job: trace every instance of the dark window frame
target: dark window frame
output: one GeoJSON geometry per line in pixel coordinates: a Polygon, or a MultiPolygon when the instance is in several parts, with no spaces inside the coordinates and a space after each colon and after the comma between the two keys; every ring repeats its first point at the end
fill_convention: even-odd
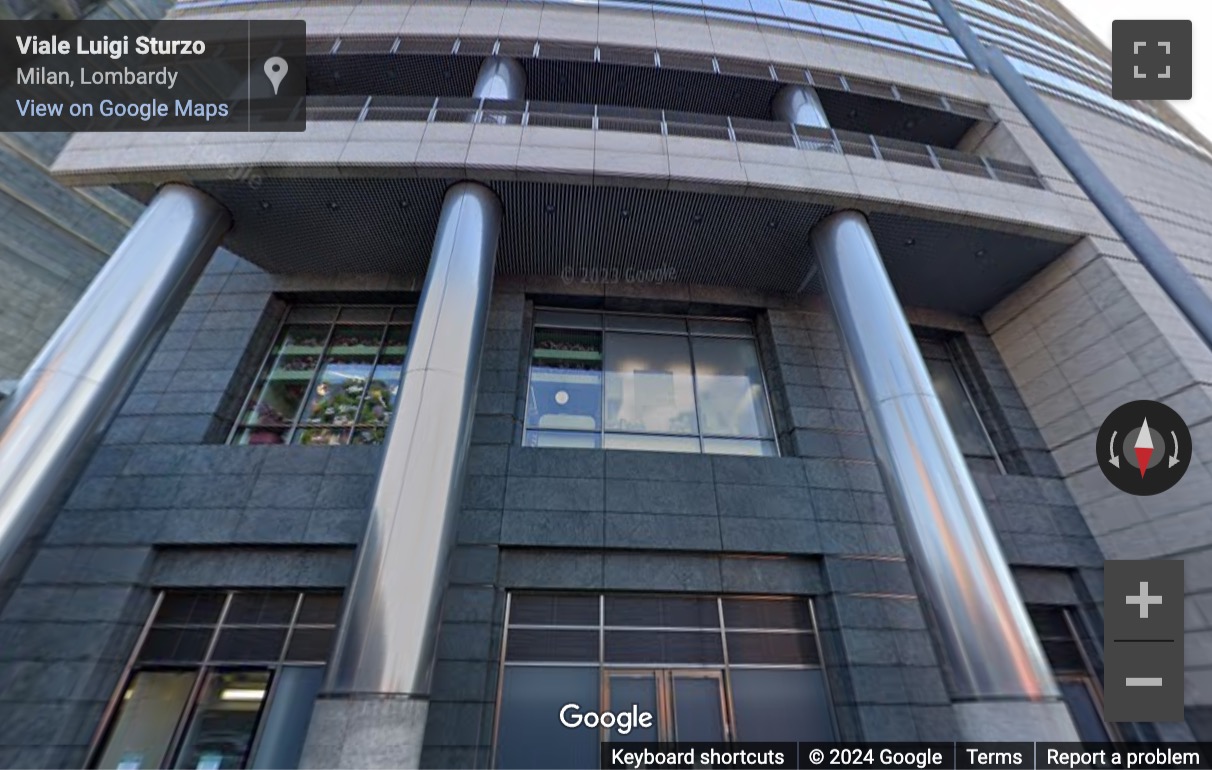
{"type": "Polygon", "coordinates": [[[123,715],[122,705],[141,673],[174,672],[193,674],[190,688],[167,742],[166,754],[160,763],[166,767],[176,766],[180,761],[191,726],[204,703],[205,689],[215,674],[244,671],[267,673],[267,679],[250,740],[240,764],[244,767],[256,753],[260,744],[262,720],[273,706],[279,674],[287,667],[324,668],[340,619],[340,591],[319,589],[166,589],[159,592],[90,743],[86,767],[95,768],[107,752],[109,742],[123,715]],[[214,657],[214,652],[225,629],[286,629],[275,658],[226,659],[214,657]],[[199,660],[143,659],[144,650],[153,629],[207,630],[206,651],[199,660]],[[294,596],[289,622],[227,622],[235,596],[257,595],[294,596]],[[188,595],[222,597],[222,605],[213,622],[158,622],[169,600],[188,595]],[[322,658],[291,659],[290,650],[296,631],[315,629],[331,630],[330,643],[322,658]],[[337,598],[336,611],[329,622],[299,622],[307,597],[337,598]]]}
{"type": "MultiPolygon", "coordinates": [[[[718,674],[724,700],[724,717],[728,740],[736,740],[737,720],[733,702],[732,675],[734,671],[819,671],[829,718],[829,727],[835,739],[841,734],[836,713],[836,703],[830,688],[828,664],[825,660],[814,597],[799,595],[719,594],[674,594],[662,592],[596,592],[517,590],[507,592],[499,656],[492,735],[491,767],[499,767],[500,725],[506,677],[508,668],[566,668],[597,671],[598,701],[591,710],[601,711],[610,709],[611,675],[632,676],[650,674],[659,682],[677,675],[718,674]],[[606,636],[612,630],[644,631],[669,634],[718,633],[723,654],[722,662],[607,661],[606,636]],[[597,656],[594,661],[510,660],[510,635],[519,631],[597,632],[597,656]],[[730,634],[800,635],[810,639],[815,651],[815,660],[810,663],[735,663],[730,660],[730,634]],[[651,623],[607,621],[609,600],[687,601],[713,604],[715,616],[707,621],[692,622],[688,620],[651,623]],[[557,600],[564,598],[589,606],[591,600],[597,604],[595,621],[557,619],[558,609],[553,606],[552,622],[514,622],[518,599],[536,597],[557,600]],[[728,622],[727,602],[783,602],[799,604],[805,615],[787,622],[728,622]]],[[[599,729],[599,740],[609,740],[609,730],[599,729]]],[[[585,711],[592,708],[587,704],[580,704],[585,711]]]]}
{"type": "Polygon", "coordinates": [[[1037,635],[1046,652],[1055,645],[1072,646],[1081,662],[1078,667],[1058,667],[1054,659],[1048,658],[1049,665],[1058,682],[1069,682],[1083,685],[1089,693],[1091,702],[1101,721],[1104,730],[1113,743],[1124,742],[1123,734],[1116,724],[1107,720],[1103,710],[1104,697],[1101,682],[1101,667],[1097,666],[1093,653],[1082,640],[1091,637],[1085,629],[1084,617],[1078,608],[1068,605],[1027,604],[1027,608],[1037,635]],[[1052,623],[1064,623],[1064,634],[1048,633],[1037,619],[1049,615],[1052,623]]]}
{"type": "MultiPolygon", "coordinates": [[[[400,358],[401,379],[394,384],[399,389],[415,319],[416,304],[373,301],[300,301],[287,303],[276,322],[249,382],[244,383],[234,407],[234,417],[224,443],[231,445],[263,443],[274,445],[295,445],[300,435],[308,431],[327,431],[344,435],[337,441],[317,442],[322,445],[360,443],[380,444],[390,423],[390,414],[384,422],[355,421],[348,423],[309,422],[306,418],[308,403],[314,396],[326,366],[331,359],[336,328],[346,326],[382,329],[369,371],[373,374],[383,361],[388,347],[388,338],[393,328],[406,328],[404,355],[400,358]],[[262,389],[274,374],[281,374],[274,357],[285,355],[278,350],[283,343],[287,329],[293,326],[327,327],[323,339],[298,404],[292,414],[275,423],[259,423],[253,412],[262,389]],[[380,310],[386,312],[386,321],[369,321],[342,319],[344,312],[380,310]],[[325,321],[300,321],[292,319],[292,314],[309,311],[318,312],[332,310],[332,319],[325,321]],[[282,440],[261,442],[251,440],[256,433],[278,435],[282,440]]],[[[366,387],[354,411],[356,417],[360,416],[370,387],[366,387]]]]}
{"type": "Polygon", "coordinates": [[[926,327],[914,327],[914,336],[924,360],[943,361],[942,357],[928,352],[929,347],[939,346],[954,373],[978,422],[986,444],[989,449],[989,454],[971,454],[964,451],[964,456],[974,469],[1001,475],[1013,474],[1018,472],[1011,459],[1016,447],[1007,446],[1006,438],[1007,432],[1002,426],[1005,421],[998,404],[989,395],[983,381],[980,367],[962,332],[926,327]]]}
{"type": "MultiPolygon", "coordinates": [[[[528,342],[523,360],[524,374],[521,397],[521,444],[526,447],[532,434],[540,432],[563,433],[594,438],[596,442],[592,449],[608,452],[607,436],[681,439],[698,444],[696,454],[730,454],[707,451],[707,443],[747,442],[759,445],[770,452],[753,456],[782,456],[783,452],[780,424],[775,412],[768,370],[769,360],[761,340],[755,319],[742,315],[704,315],[681,313],[636,312],[578,308],[544,303],[532,305],[528,327],[528,342]],[[609,335],[645,335],[686,339],[689,352],[691,393],[695,404],[696,431],[683,434],[612,430],[606,428],[606,392],[605,347],[609,335]],[[597,332],[601,358],[598,427],[593,430],[543,428],[530,425],[530,406],[535,366],[536,341],[541,329],[597,332]],[[730,435],[704,431],[702,417],[703,413],[693,339],[727,339],[746,340],[752,343],[760,377],[764,414],[770,430],[770,435],[730,435]],[[681,331],[612,327],[612,321],[617,324],[625,323],[628,318],[655,323],[667,322],[681,324],[681,331]],[[582,315],[587,319],[597,316],[596,326],[572,326],[541,320],[544,315],[582,315]],[[695,331],[695,325],[714,324],[745,326],[745,331],[695,331]]],[[[644,451],[683,452],[679,449],[640,448],[644,451]]]]}

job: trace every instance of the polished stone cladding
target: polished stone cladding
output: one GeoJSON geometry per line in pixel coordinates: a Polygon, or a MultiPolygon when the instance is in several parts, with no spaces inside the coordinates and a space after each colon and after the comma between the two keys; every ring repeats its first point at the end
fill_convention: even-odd
{"type": "MultiPolygon", "coordinates": [[[[501,278],[492,298],[470,459],[440,636],[422,767],[483,767],[489,764],[505,590],[527,588],[816,594],[825,655],[842,738],[874,740],[953,739],[956,727],[943,680],[905,564],[834,329],[822,300],[687,286],[633,287],[621,297],[557,281],[501,278]],[[765,308],[758,325],[785,457],[757,458],[521,448],[520,437],[530,294],[565,295],[588,292],[610,305],[685,312],[693,307],[765,308]]],[[[420,282],[372,275],[344,280],[274,277],[221,250],[193,292],[55,523],[14,597],[0,615],[0,767],[80,767],[157,590],[166,587],[346,587],[362,531],[380,450],[376,447],[238,447],[221,443],[284,305],[278,295],[313,290],[392,290],[408,298],[420,282]]],[[[961,332],[1006,420],[1000,427],[1035,475],[975,475],[1027,602],[1083,605],[1092,612],[1101,597],[1101,557],[986,333],[973,321],[910,311],[911,322],[961,332]]]]}

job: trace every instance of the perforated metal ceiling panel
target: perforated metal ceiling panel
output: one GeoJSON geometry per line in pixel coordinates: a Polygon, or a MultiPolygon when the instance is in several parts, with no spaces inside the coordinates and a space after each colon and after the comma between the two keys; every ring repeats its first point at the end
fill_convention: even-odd
{"type": "MultiPolygon", "coordinates": [[[[644,273],[658,270],[664,283],[717,285],[794,293],[812,271],[811,228],[831,210],[818,204],[678,191],[513,182],[491,183],[505,207],[497,268],[499,274],[556,276],[572,282],[625,284],[644,273]]],[[[435,179],[274,178],[255,189],[236,180],[201,184],[234,213],[235,225],[226,242],[233,251],[274,273],[423,275],[447,182],[435,179]]],[[[870,220],[891,276],[904,304],[975,315],[987,309],[1067,249],[1070,243],[885,213],[873,213],[870,220]]],[[[819,277],[807,291],[820,291],[819,277]]]]}
{"type": "MultiPolygon", "coordinates": [[[[798,287],[808,267],[808,232],[828,211],[827,207],[797,202],[622,188],[546,184],[493,183],[504,206],[498,273],[519,275],[542,274],[605,282],[595,271],[610,270],[620,284],[639,272],[663,268],[670,282],[743,286],[773,290],[798,287]]],[[[215,182],[200,185],[232,209],[236,223],[226,242],[232,250],[274,273],[312,273],[423,274],[447,181],[430,179],[300,179],[270,179],[255,190],[241,183],[215,182]]]]}
{"type": "Polygon", "coordinates": [[[587,270],[590,279],[626,283],[629,276],[652,270],[662,270],[679,284],[729,285],[781,291],[799,286],[810,264],[809,234],[813,226],[830,211],[827,207],[797,202],[611,187],[517,184],[500,186],[506,216],[499,267],[503,273],[558,275],[578,281],[587,270]]]}
{"type": "Polygon", "coordinates": [[[887,213],[872,213],[870,222],[890,277],[904,306],[947,310],[967,315],[977,315],[989,309],[1066,251],[1074,241],[1057,241],[887,213]]]}

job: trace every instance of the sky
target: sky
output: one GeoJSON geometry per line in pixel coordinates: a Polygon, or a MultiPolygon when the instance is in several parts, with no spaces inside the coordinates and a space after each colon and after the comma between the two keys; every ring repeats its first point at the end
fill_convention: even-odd
{"type": "Polygon", "coordinates": [[[1193,98],[1188,101],[1177,101],[1171,103],[1190,122],[1207,137],[1212,138],[1212,49],[1212,0],[1059,0],[1068,8],[1092,31],[1110,47],[1111,42],[1112,22],[1117,19],[1190,19],[1193,23],[1194,60],[1193,98]]]}

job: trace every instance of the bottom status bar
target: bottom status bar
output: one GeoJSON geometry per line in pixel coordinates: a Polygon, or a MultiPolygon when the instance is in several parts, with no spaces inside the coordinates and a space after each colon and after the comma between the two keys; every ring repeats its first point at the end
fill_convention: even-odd
{"type": "Polygon", "coordinates": [[[601,748],[601,768],[722,768],[832,770],[1064,770],[1107,769],[1112,770],[1212,768],[1212,743],[1140,743],[1136,744],[1003,742],[999,743],[628,743],[602,743],[601,748]]]}

